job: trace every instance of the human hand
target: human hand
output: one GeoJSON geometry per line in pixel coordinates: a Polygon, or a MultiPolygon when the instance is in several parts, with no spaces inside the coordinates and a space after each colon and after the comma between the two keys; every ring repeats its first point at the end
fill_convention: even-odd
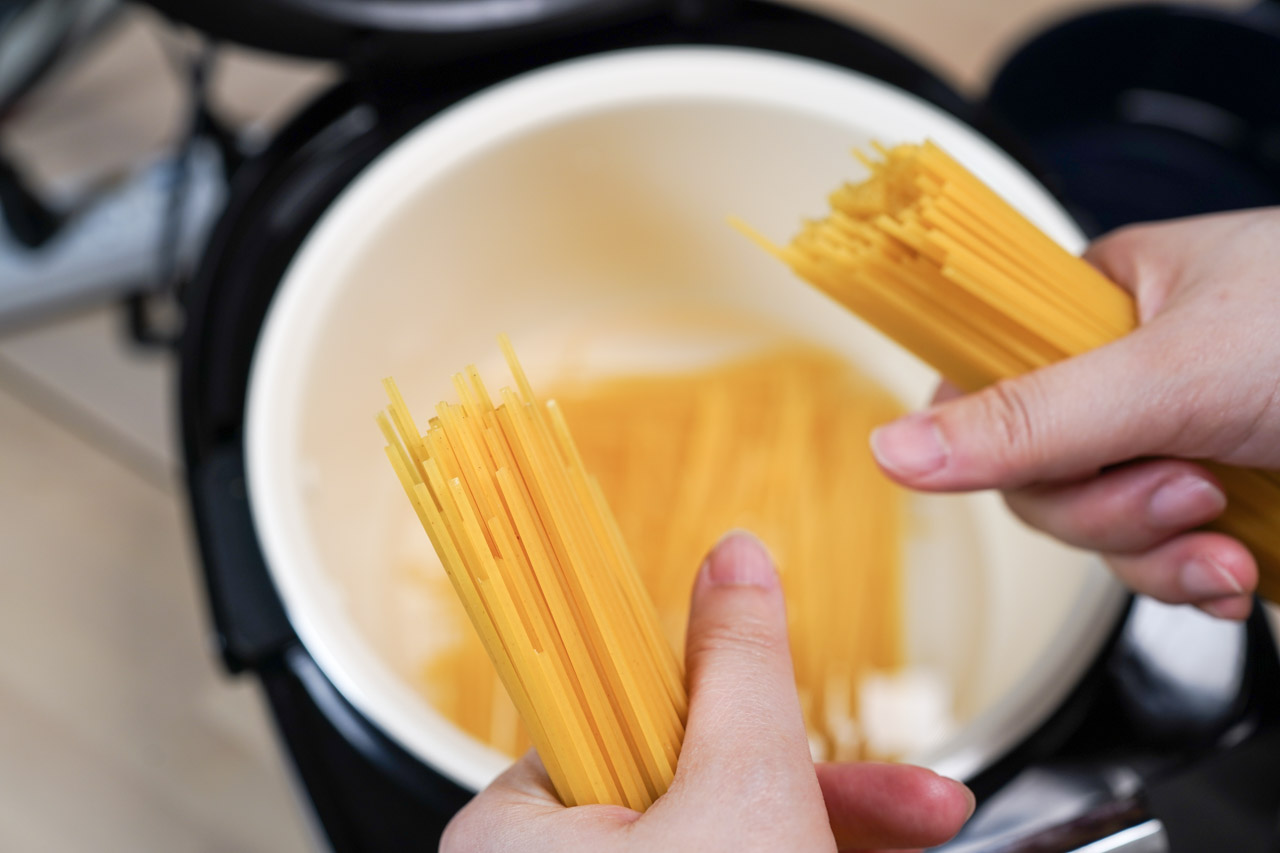
{"type": "Polygon", "coordinates": [[[907,487],[929,491],[1003,490],[1009,507],[1024,520],[1070,544],[1101,552],[1119,577],[1136,590],[1170,603],[1191,603],[1218,617],[1241,619],[1248,615],[1257,578],[1256,560],[1241,543],[1223,534],[1192,530],[1221,515],[1227,500],[1217,480],[1194,458],[1251,468],[1280,469],[1280,207],[1123,228],[1093,244],[1085,257],[1137,299],[1140,327],[1128,336],[1096,350],[966,396],[945,385],[931,408],[880,428],[872,437],[873,452],[887,474],[907,487]]]}
{"type": "Polygon", "coordinates": [[[686,644],[690,707],[685,737],[672,787],[643,814],[621,806],[590,805],[567,808],[560,803],[536,754],[532,750],[461,810],[449,825],[440,846],[442,853],[509,851],[540,853],[587,850],[605,853],[652,851],[727,853],[918,848],[942,843],[957,832],[973,809],[972,795],[959,783],[918,767],[880,764],[813,764],[794,683],[781,588],[769,555],[755,537],[740,533],[727,536],[711,551],[695,582],[686,644]]]}

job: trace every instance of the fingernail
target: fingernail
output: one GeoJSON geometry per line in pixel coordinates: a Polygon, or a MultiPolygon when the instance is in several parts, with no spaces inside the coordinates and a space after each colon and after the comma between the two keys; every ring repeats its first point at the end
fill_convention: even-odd
{"type": "Polygon", "coordinates": [[[916,413],[873,430],[870,439],[872,451],[879,464],[892,473],[907,477],[917,477],[932,473],[946,466],[950,451],[933,418],[926,413],[916,413]]]}
{"type": "Polygon", "coordinates": [[[1228,500],[1222,490],[1204,478],[1188,474],[1176,477],[1160,486],[1151,497],[1148,506],[1148,519],[1153,526],[1161,528],[1177,528],[1205,522],[1215,517],[1225,509],[1228,500]]]}
{"type": "Polygon", "coordinates": [[[1180,577],[1180,582],[1183,590],[1191,599],[1196,600],[1243,594],[1244,589],[1233,575],[1219,563],[1205,556],[1195,556],[1182,566],[1180,577]]]}
{"type": "Polygon", "coordinates": [[[747,531],[735,530],[725,535],[711,550],[703,566],[703,571],[708,582],[713,586],[753,586],[768,589],[776,587],[778,580],[773,561],[767,549],[756,536],[747,531]]]}
{"type": "Polygon", "coordinates": [[[965,818],[966,822],[973,815],[976,809],[976,797],[970,788],[962,782],[945,776],[964,793],[968,802],[968,811],[965,818]]]}

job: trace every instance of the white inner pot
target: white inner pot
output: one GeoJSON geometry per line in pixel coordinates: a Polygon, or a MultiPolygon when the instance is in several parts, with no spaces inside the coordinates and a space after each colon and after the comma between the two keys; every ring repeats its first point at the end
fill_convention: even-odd
{"type": "MultiPolygon", "coordinates": [[[[455,728],[412,687],[394,573],[406,559],[431,560],[429,545],[386,462],[372,415],[384,405],[380,379],[393,374],[416,411],[452,396],[448,376],[471,361],[497,384],[495,334],[509,331],[534,381],[546,385],[568,370],[595,372],[689,366],[786,337],[798,337],[843,354],[915,407],[924,404],[936,381],[931,371],[806,285],[727,226],[726,215],[737,214],[780,241],[794,232],[801,217],[822,214],[827,191],[862,172],[849,149],[932,137],[1069,249],[1082,248],[1082,235],[1040,186],[996,147],[954,119],[910,95],[844,69],[769,53],[737,49],[664,48],[628,51],[568,62],[503,83],[428,121],[378,158],[339,198],[304,244],[279,288],[259,343],[248,395],[247,444],[250,496],[267,561],[297,633],[329,677],[356,708],[421,759],[466,787],[480,789],[508,763],[505,757],[455,728]]],[[[963,728],[921,761],[948,775],[966,779],[1030,731],[1058,704],[1096,654],[1123,604],[1123,594],[1096,561],[1022,528],[993,495],[916,499],[908,568],[909,646],[912,661],[942,669],[955,687],[963,728]]]]}

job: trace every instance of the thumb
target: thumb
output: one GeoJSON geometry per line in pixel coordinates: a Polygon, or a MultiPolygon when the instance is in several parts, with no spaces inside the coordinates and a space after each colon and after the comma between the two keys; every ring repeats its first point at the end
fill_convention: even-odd
{"type": "Polygon", "coordinates": [[[675,782],[685,790],[700,789],[718,799],[754,801],[770,792],[787,791],[802,801],[821,804],[821,796],[809,751],[790,658],[784,603],[778,575],[764,546],[751,534],[736,531],[723,538],[710,552],[695,581],[686,644],[687,667],[690,697],[688,722],[675,782]],[[798,797],[808,786],[811,798],[798,797]]]}
{"type": "Polygon", "coordinates": [[[1076,357],[944,402],[874,430],[870,445],[879,464],[892,479],[909,487],[929,491],[965,491],[990,488],[1010,490],[1038,482],[1072,480],[1094,475],[1102,467],[1146,455],[1167,452],[1173,444],[1180,421],[1159,401],[1177,398],[1166,385],[1176,381],[1178,371],[1168,368],[1169,350],[1164,351],[1162,370],[1148,369],[1160,357],[1151,326],[1076,357]]]}

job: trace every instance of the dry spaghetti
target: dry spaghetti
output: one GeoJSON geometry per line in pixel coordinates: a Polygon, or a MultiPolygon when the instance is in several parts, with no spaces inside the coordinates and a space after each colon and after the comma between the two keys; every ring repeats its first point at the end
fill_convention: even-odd
{"type": "Polygon", "coordinates": [[[597,484],[587,473],[561,413],[554,403],[540,406],[506,338],[501,341],[517,389],[503,388],[496,406],[474,368],[453,377],[460,404],[440,403],[425,433],[419,432],[394,382],[385,382],[391,405],[378,421],[388,442],[387,454],[500,678],[519,713],[559,795],[566,804],[611,803],[644,810],[670,786],[682,740],[687,705],[681,665],[661,633],[654,610],[597,484]]]}
{"type": "MultiPolygon", "coordinates": [[[[970,391],[1103,345],[1133,330],[1137,321],[1133,299],[1087,263],[1067,252],[940,148],[929,142],[878,149],[883,159],[860,158],[872,173],[864,183],[844,185],[830,196],[831,213],[824,219],[808,223],[787,247],[779,247],[756,235],[751,235],[804,278],[917,355],[958,386],[970,391]]],[[[1213,527],[1242,540],[1255,553],[1262,571],[1260,591],[1280,601],[1280,477],[1275,472],[1211,466],[1228,491],[1228,509],[1213,527]]]]}

